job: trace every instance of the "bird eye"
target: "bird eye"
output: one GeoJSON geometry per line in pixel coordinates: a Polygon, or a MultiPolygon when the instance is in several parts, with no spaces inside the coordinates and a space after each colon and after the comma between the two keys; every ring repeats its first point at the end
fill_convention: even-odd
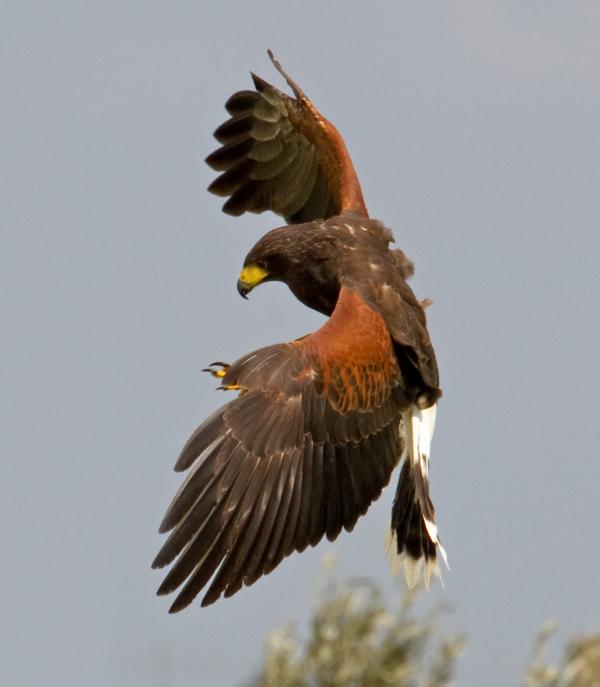
{"type": "Polygon", "coordinates": [[[259,260],[254,264],[261,269],[266,269],[266,261],[264,260],[259,260]]]}

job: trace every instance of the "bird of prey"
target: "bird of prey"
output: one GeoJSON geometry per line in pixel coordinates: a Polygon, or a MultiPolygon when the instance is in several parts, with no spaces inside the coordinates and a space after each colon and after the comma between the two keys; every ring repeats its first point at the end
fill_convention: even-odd
{"type": "Polygon", "coordinates": [[[271,210],[289,223],[264,235],[246,256],[237,286],[244,297],[260,283],[276,280],[286,283],[299,300],[329,317],[319,330],[300,339],[255,350],[230,365],[215,362],[209,369],[225,388],[239,393],[200,424],[181,452],[174,470],[189,471],[160,524],[160,532],[171,532],[152,565],[159,568],[173,563],[157,593],[179,592],[170,610],[175,613],[185,607],[209,584],[201,605],[208,605],[271,572],[288,555],[350,530],[379,496],[399,462],[403,463],[393,504],[387,540],[393,569],[404,565],[407,582],[414,585],[423,570],[426,585],[432,573],[439,575],[438,553],[444,560],[428,484],[430,445],[440,391],[436,360],[426,326],[425,302],[419,302],[406,282],[414,268],[401,250],[389,248],[394,236],[380,221],[369,218],[355,170],[339,132],[319,112],[268,51],[271,59],[294,93],[292,98],[253,74],[254,90],[236,92],[225,104],[231,117],[213,134],[222,146],[206,159],[210,166],[221,173],[208,190],[227,198],[223,211],[234,215],[271,210]]]}

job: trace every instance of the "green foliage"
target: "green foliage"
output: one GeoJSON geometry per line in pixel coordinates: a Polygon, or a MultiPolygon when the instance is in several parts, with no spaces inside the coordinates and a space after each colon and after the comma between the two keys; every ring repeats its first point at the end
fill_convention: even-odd
{"type": "MultiPolygon", "coordinates": [[[[265,660],[260,677],[250,683],[250,687],[448,687],[452,684],[457,660],[465,646],[464,636],[442,636],[439,627],[440,609],[419,620],[414,615],[415,593],[407,593],[395,609],[389,609],[380,590],[371,583],[365,581],[330,587],[315,611],[306,640],[301,642],[292,626],[281,628],[267,638],[265,660]]],[[[570,641],[558,666],[549,663],[545,657],[548,640],[557,627],[548,623],[534,642],[531,660],[523,679],[523,687],[600,687],[600,635],[590,635],[570,641]]]]}
{"type": "Polygon", "coordinates": [[[600,634],[584,636],[573,640],[568,644],[563,657],[559,665],[548,663],[545,656],[548,641],[550,637],[556,630],[556,624],[548,623],[542,630],[534,642],[531,662],[525,674],[524,687],[600,687],[600,634]]]}
{"type": "Polygon", "coordinates": [[[314,614],[309,637],[304,645],[298,640],[292,628],[283,628],[272,634],[267,642],[265,663],[260,677],[253,687],[444,687],[451,684],[455,663],[464,646],[464,638],[456,636],[438,641],[437,612],[422,622],[412,616],[414,594],[406,595],[397,609],[389,611],[379,590],[369,583],[353,583],[330,591],[314,614]]]}

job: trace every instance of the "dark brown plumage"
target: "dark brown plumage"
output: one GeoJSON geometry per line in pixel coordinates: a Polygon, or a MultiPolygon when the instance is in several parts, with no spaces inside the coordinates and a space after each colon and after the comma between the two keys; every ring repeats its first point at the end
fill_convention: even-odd
{"type": "Polygon", "coordinates": [[[282,280],[302,302],[330,317],[318,331],[295,341],[263,348],[213,372],[224,388],[240,394],[204,421],[185,445],[175,469],[189,472],[161,523],[161,532],[171,532],[153,563],[154,568],[174,563],[159,589],[159,595],[180,590],[170,611],[184,609],[207,584],[203,606],[232,594],[273,570],[287,555],[318,543],[324,535],[331,541],[344,529],[351,532],[358,518],[380,494],[402,456],[406,456],[393,505],[390,535],[393,559],[404,558],[408,583],[414,582],[424,560],[426,581],[437,569],[436,552],[441,551],[428,484],[429,443],[440,392],[437,365],[427,330],[424,309],[406,282],[414,268],[402,251],[389,249],[393,234],[379,222],[368,218],[356,176],[340,136],[274,61],[296,93],[295,101],[254,76],[257,92],[239,92],[226,105],[233,117],[214,134],[226,145],[208,158],[211,165],[226,171],[209,189],[230,197],[224,209],[234,214],[270,209],[305,223],[281,227],[266,234],[247,255],[237,286],[244,297],[260,282],[282,280]],[[285,173],[267,161],[267,141],[284,151],[295,144],[316,171],[305,177],[300,168],[285,173]],[[329,217],[316,222],[318,211],[329,217]]]}
{"type": "Polygon", "coordinates": [[[270,59],[294,91],[294,99],[252,73],[255,91],[239,91],[231,96],[225,106],[231,117],[214,131],[214,137],[223,145],[205,160],[214,170],[222,172],[208,188],[212,193],[229,198],[223,207],[224,212],[237,216],[246,211],[259,213],[270,209],[291,224],[333,216],[352,209],[366,216],[366,209],[358,179],[342,138],[336,128],[319,113],[295,82],[287,75],[269,50],[270,59]]]}

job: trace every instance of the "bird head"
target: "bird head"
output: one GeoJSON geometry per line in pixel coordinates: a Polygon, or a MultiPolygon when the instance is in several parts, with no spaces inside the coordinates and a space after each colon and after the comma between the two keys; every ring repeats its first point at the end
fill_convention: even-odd
{"type": "Polygon", "coordinates": [[[261,238],[250,251],[246,257],[237,284],[238,292],[245,298],[258,285],[268,281],[280,281],[286,283],[295,295],[307,305],[327,314],[331,312],[339,294],[341,270],[340,259],[344,251],[335,233],[327,232],[320,223],[309,223],[305,225],[285,226],[271,231],[261,238]]]}

